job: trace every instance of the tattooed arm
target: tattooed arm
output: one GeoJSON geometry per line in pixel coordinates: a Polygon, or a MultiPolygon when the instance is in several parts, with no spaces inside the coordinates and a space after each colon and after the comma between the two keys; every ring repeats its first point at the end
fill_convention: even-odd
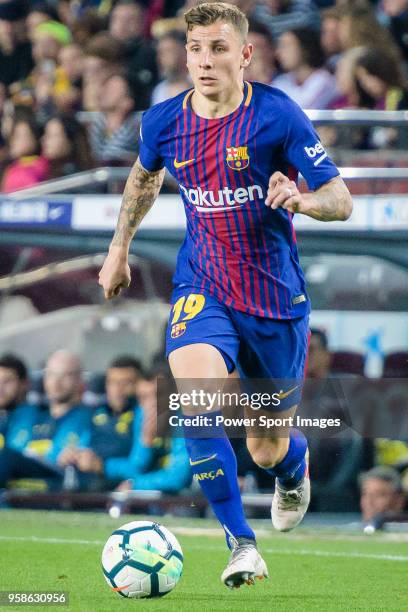
{"type": "Polygon", "coordinates": [[[276,172],[270,177],[268,193],[265,203],[273,209],[281,207],[292,212],[304,214],[318,220],[325,221],[346,220],[350,217],[352,210],[352,199],[347,187],[341,177],[335,177],[323,185],[314,192],[303,194],[299,193],[296,183],[292,181],[280,172],[276,172]]]}
{"type": "Polygon", "coordinates": [[[109,299],[119,294],[122,288],[128,287],[131,281],[130,270],[128,263],[128,254],[130,245],[134,235],[141,222],[152,206],[159,193],[164,177],[164,169],[156,172],[150,172],[144,169],[138,158],[133,167],[126,183],[116,229],[110,246],[108,255],[99,274],[99,283],[104,289],[105,297],[109,299]]]}
{"type": "Polygon", "coordinates": [[[120,211],[116,229],[111,245],[118,246],[123,246],[128,249],[135,233],[138,227],[145,216],[152,206],[159,193],[162,183],[164,175],[164,169],[157,172],[149,172],[144,169],[138,158],[133,167],[127,181],[124,192],[120,211]]]}

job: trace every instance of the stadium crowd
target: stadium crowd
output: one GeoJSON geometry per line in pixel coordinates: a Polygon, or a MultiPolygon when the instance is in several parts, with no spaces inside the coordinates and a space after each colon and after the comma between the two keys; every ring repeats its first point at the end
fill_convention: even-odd
{"type": "MultiPolygon", "coordinates": [[[[1,191],[7,192],[102,165],[129,165],[134,161],[138,148],[138,124],[141,111],[188,88],[190,84],[185,64],[183,13],[195,0],[55,0],[0,0],[0,115],[1,119],[0,158],[1,191]]],[[[255,45],[253,59],[245,78],[281,88],[304,108],[315,109],[357,108],[395,110],[408,108],[407,70],[408,58],[408,0],[234,0],[250,18],[249,40],[255,45]]],[[[371,130],[357,139],[353,146],[368,149],[393,146],[399,137],[394,130],[371,130]]],[[[333,132],[325,132],[326,145],[337,141],[333,132]]]]}

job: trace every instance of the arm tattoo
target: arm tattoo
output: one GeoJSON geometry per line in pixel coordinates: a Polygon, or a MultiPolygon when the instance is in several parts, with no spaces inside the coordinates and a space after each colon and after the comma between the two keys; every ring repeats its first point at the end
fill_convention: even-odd
{"type": "Polygon", "coordinates": [[[321,187],[311,194],[306,194],[306,200],[309,200],[310,208],[305,214],[315,219],[323,221],[347,220],[352,212],[352,202],[350,194],[346,186],[340,177],[336,177],[321,187]]]}
{"type": "Polygon", "coordinates": [[[152,206],[159,193],[164,177],[164,169],[157,172],[150,172],[145,170],[141,164],[138,158],[133,167],[126,183],[118,220],[114,236],[111,244],[117,246],[128,246],[141,222],[152,206]]]}

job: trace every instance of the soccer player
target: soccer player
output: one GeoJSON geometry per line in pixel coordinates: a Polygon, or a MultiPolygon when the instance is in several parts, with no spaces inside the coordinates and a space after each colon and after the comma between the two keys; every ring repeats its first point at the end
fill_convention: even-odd
{"type": "MultiPolygon", "coordinates": [[[[174,281],[173,306],[167,333],[167,352],[172,373],[177,380],[200,379],[207,391],[238,368],[242,378],[302,380],[307,349],[309,304],[299,263],[292,217],[297,212],[324,221],[348,219],[352,209],[351,196],[304,113],[286,94],[268,86],[244,81],[243,74],[251,59],[252,47],[247,41],[248,22],[242,11],[226,3],[203,3],[185,13],[187,28],[187,64],[194,88],[148,110],[142,119],[140,153],[126,185],[117,227],[99,279],[108,299],[129,285],[128,248],[136,230],[158,196],[166,166],[178,182],[187,217],[187,233],[179,254],[174,281]],[[295,182],[299,170],[313,192],[301,195],[295,182]]],[[[217,430],[216,436],[203,435],[185,428],[186,441],[191,467],[225,532],[232,553],[221,580],[231,588],[267,575],[266,565],[256,548],[255,534],[246,521],[237,482],[235,457],[227,437],[217,430]]],[[[307,441],[301,432],[292,429],[289,436],[273,430],[263,437],[248,437],[247,444],[253,460],[276,479],[271,521],[276,528],[285,532],[296,526],[304,516],[310,500],[310,484],[307,468],[307,441]]],[[[280,391],[280,412],[257,411],[269,415],[293,416],[300,398],[301,384],[297,383],[280,391]]]]}

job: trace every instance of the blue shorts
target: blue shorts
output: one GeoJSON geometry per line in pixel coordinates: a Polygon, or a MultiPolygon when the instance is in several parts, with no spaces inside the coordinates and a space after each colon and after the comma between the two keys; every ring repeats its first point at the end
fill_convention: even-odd
{"type": "Polygon", "coordinates": [[[242,379],[265,379],[276,381],[276,389],[282,396],[279,406],[270,409],[276,411],[286,410],[299,403],[301,397],[308,346],[309,334],[309,315],[289,320],[278,320],[260,317],[238,311],[220,302],[212,296],[193,287],[175,287],[172,298],[172,308],[166,334],[166,355],[183,346],[198,343],[210,344],[219,350],[225,361],[229,374],[237,368],[242,379]]]}

